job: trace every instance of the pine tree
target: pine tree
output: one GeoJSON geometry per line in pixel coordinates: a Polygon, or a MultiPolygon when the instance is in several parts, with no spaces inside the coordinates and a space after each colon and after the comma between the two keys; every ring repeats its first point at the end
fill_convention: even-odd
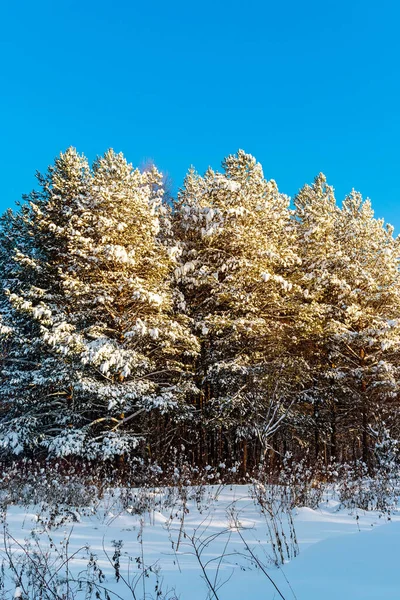
{"type": "MultiPolygon", "coordinates": [[[[328,328],[332,315],[332,307],[334,300],[332,289],[336,280],[335,270],[337,247],[337,225],[339,212],[333,188],[327,184],[325,176],[321,173],[315,179],[311,186],[305,185],[294,199],[295,210],[293,221],[296,233],[296,247],[301,260],[296,276],[302,297],[297,306],[298,310],[294,323],[293,337],[298,351],[302,356],[309,369],[310,384],[304,398],[304,402],[299,406],[298,435],[307,445],[312,444],[317,457],[320,453],[322,445],[326,446],[331,425],[330,415],[335,412],[336,398],[334,380],[326,375],[330,371],[331,362],[329,358],[328,343],[329,337],[328,328]],[[313,440],[309,437],[313,431],[313,440]]],[[[332,454],[336,453],[332,442],[332,454]]]]}
{"type": "Polygon", "coordinates": [[[353,191],[343,202],[338,230],[338,255],[337,274],[339,291],[336,304],[330,349],[334,366],[333,375],[341,381],[342,393],[345,397],[347,431],[352,430],[356,436],[356,442],[361,445],[361,456],[370,468],[372,445],[371,433],[385,424],[398,435],[400,422],[396,399],[399,393],[400,357],[400,276],[399,272],[400,240],[393,237],[393,227],[385,225],[382,219],[375,219],[370,200],[363,201],[360,194],[353,191]]]}
{"type": "MultiPolygon", "coordinates": [[[[296,335],[310,369],[313,383],[307,396],[314,424],[314,447],[316,454],[328,446],[331,457],[348,460],[361,455],[366,462],[369,456],[369,433],[383,416],[384,408],[398,393],[399,326],[397,321],[400,305],[398,259],[399,241],[393,238],[393,228],[374,218],[370,201],[363,202],[360,194],[354,192],[345,199],[341,208],[337,205],[332,188],[326,184],[325,177],[320,173],[312,186],[305,186],[295,199],[295,218],[298,251],[302,261],[296,278],[303,291],[304,299],[296,323],[296,335]]],[[[302,411],[309,411],[306,404],[302,411]]],[[[396,420],[392,410],[391,419],[396,420]]]]}
{"type": "Polygon", "coordinates": [[[194,330],[200,337],[202,345],[201,356],[197,364],[198,386],[201,390],[199,406],[207,420],[208,427],[232,432],[232,444],[241,439],[256,441],[263,455],[269,445],[269,440],[281,424],[302,386],[302,364],[288,351],[291,317],[298,293],[289,278],[298,260],[295,250],[288,198],[280,194],[274,181],[266,181],[260,164],[250,155],[240,151],[224,160],[222,174],[209,169],[202,178],[190,169],[175,209],[175,232],[180,255],[180,263],[175,272],[177,282],[182,294],[182,303],[192,320],[194,330]]]}
{"type": "Polygon", "coordinates": [[[169,221],[162,203],[161,176],[155,168],[143,173],[127,164],[123,156],[110,151],[96,161],[91,171],[86,160],[72,148],[58,158],[45,176],[39,176],[40,191],[31,193],[18,213],[7,213],[3,220],[1,261],[7,273],[3,286],[2,310],[3,334],[6,355],[2,367],[1,394],[5,410],[0,423],[2,448],[16,453],[42,448],[60,457],[71,454],[105,458],[132,452],[146,433],[147,416],[154,411],[182,416],[187,415],[186,396],[190,381],[186,374],[185,356],[196,352],[196,339],[188,332],[185,319],[174,315],[170,276],[175,262],[159,236],[160,221],[169,221]]]}

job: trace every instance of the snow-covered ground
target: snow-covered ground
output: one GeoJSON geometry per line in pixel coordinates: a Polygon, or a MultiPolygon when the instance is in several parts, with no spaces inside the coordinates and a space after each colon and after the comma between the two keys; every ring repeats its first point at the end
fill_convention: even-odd
{"type": "MultiPolygon", "coordinates": [[[[300,554],[279,568],[270,563],[273,553],[267,520],[252,499],[249,486],[236,486],[222,488],[208,488],[200,504],[190,499],[184,512],[181,503],[172,502],[170,507],[147,511],[141,515],[134,514],[130,509],[121,511],[119,502],[109,495],[92,511],[81,511],[72,515],[73,520],[46,532],[36,510],[13,506],[7,509],[7,522],[11,536],[9,540],[16,560],[27,539],[32,539],[31,530],[36,530],[41,549],[49,548],[48,533],[54,544],[49,556],[53,557],[57,547],[61,552],[69,535],[68,554],[77,556],[68,563],[69,572],[75,576],[86,567],[88,560],[86,552],[80,549],[88,543],[107,579],[102,584],[124,599],[135,597],[121,578],[117,583],[112,563],[115,549],[121,539],[121,574],[136,585],[135,592],[137,599],[156,598],[156,577],[153,571],[159,571],[163,591],[171,590],[167,597],[185,600],[203,600],[216,597],[220,600],[270,599],[325,600],[398,600],[400,596],[400,581],[398,565],[400,544],[400,511],[394,511],[389,518],[374,512],[343,509],[336,499],[323,502],[318,509],[300,508],[292,512],[300,554]],[[146,566],[154,565],[147,577],[141,577],[143,561],[146,566]],[[206,575],[218,594],[213,595],[205,582],[206,575]],[[258,567],[251,557],[251,552],[260,560],[258,567]],[[196,555],[196,548],[200,555],[201,565],[196,555]]],[[[289,553],[294,551],[296,545],[289,540],[289,522],[283,515],[282,520],[287,537],[289,553]]],[[[15,586],[7,579],[5,588],[14,594],[15,586]]],[[[31,553],[36,543],[33,539],[31,553]]],[[[4,554],[4,540],[1,544],[4,554]]]]}

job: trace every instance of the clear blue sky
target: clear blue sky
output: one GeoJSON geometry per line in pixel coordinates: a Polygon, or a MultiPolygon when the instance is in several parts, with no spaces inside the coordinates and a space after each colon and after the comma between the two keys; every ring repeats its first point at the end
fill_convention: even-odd
{"type": "Polygon", "coordinates": [[[59,152],[72,144],[91,159],[110,147],[123,152],[134,165],[152,157],[158,166],[169,173],[178,188],[190,163],[201,173],[210,165],[217,169],[224,156],[242,148],[258,157],[268,178],[276,179],[281,190],[291,195],[322,170],[340,198],[353,187],[372,199],[375,212],[400,229],[400,188],[399,165],[400,122],[400,5],[397,0],[325,0],[273,2],[260,0],[145,1],[44,0],[12,2],[0,2],[1,91],[0,96],[0,210],[6,209],[34,186],[34,171],[43,171],[59,152]]]}

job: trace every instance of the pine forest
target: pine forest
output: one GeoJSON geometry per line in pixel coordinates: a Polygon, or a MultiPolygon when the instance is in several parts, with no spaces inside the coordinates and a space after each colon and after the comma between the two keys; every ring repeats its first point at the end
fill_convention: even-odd
{"type": "Polygon", "coordinates": [[[109,150],[92,164],[71,147],[38,177],[38,189],[25,196],[16,210],[9,210],[2,216],[0,248],[1,297],[0,454],[3,463],[19,461],[104,464],[116,472],[131,464],[164,466],[178,460],[194,468],[225,468],[244,476],[261,466],[278,473],[288,458],[327,468],[331,464],[360,464],[370,473],[377,469],[383,452],[395,455],[400,431],[399,398],[400,370],[400,313],[399,242],[390,226],[375,217],[370,201],[353,190],[339,202],[323,173],[301,189],[293,199],[280,192],[275,180],[267,180],[257,159],[241,150],[223,160],[221,172],[209,169],[201,176],[191,167],[176,197],[172,198],[164,177],[153,164],[141,169],[133,168],[122,155],[109,150]]]}

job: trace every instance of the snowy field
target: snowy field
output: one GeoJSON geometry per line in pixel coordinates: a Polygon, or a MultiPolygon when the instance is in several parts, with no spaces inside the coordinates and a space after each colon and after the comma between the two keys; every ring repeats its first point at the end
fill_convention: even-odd
{"type": "MultiPolygon", "coordinates": [[[[297,541],[290,537],[290,517],[282,513],[278,526],[286,555],[299,554],[281,566],[274,565],[274,550],[271,544],[271,522],[254,501],[251,487],[238,485],[230,487],[207,487],[202,498],[166,502],[139,515],[134,513],[138,499],[121,510],[121,501],[111,494],[89,509],[70,512],[63,524],[48,526],[48,518],[35,507],[26,508],[12,506],[7,509],[8,534],[2,537],[1,552],[6,561],[5,546],[17,570],[6,569],[0,594],[0,598],[26,597],[14,581],[23,559],[31,568],[38,555],[50,565],[55,565],[60,582],[56,598],[89,598],[87,588],[73,596],[73,588],[62,584],[62,578],[67,575],[70,580],[87,577],[90,553],[92,574],[98,567],[105,575],[99,579],[98,594],[105,594],[103,588],[110,590],[109,598],[163,598],[189,600],[215,599],[224,600],[264,599],[331,600],[398,600],[400,596],[400,581],[398,565],[400,544],[400,511],[393,511],[390,517],[374,512],[344,509],[333,497],[321,503],[318,509],[300,508],[292,512],[297,541]],[[64,551],[70,558],[67,563],[62,559],[64,551]]],[[[159,497],[154,494],[155,506],[159,497]]]]}

